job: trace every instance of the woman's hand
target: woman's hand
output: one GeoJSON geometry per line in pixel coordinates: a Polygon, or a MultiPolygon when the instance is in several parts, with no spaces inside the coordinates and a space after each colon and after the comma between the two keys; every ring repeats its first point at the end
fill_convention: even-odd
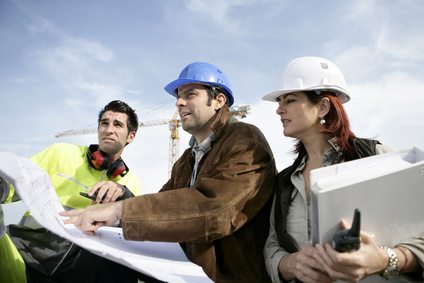
{"type": "MultiPolygon", "coordinates": [[[[361,245],[359,250],[341,253],[333,249],[330,244],[325,244],[325,247],[319,244],[315,246],[319,255],[315,258],[319,261],[325,272],[334,280],[342,280],[348,282],[356,282],[370,275],[378,273],[385,269],[389,261],[387,253],[376,245],[370,234],[361,231],[360,235],[361,239],[361,245]]],[[[341,225],[343,229],[347,229],[348,226],[346,222],[342,221],[341,225]]]]}
{"type": "Polygon", "coordinates": [[[284,279],[289,280],[296,278],[306,283],[311,282],[334,282],[326,273],[322,271],[323,265],[316,259],[320,257],[316,248],[312,247],[311,242],[310,242],[302,248],[299,252],[291,254],[284,256],[280,262],[279,266],[279,270],[284,279]]]}

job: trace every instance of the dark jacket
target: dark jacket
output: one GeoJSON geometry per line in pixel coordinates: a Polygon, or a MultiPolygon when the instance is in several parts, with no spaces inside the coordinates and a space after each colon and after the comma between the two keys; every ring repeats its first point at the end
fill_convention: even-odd
{"type": "Polygon", "coordinates": [[[194,161],[191,148],[187,149],[174,166],[170,180],[165,184],[160,193],[140,196],[124,202],[122,214],[122,224],[125,238],[129,240],[140,240],[180,242],[190,260],[201,266],[207,275],[216,282],[270,282],[264,264],[262,253],[269,229],[269,215],[275,184],[276,167],[272,152],[265,138],[258,128],[252,125],[240,122],[230,122],[231,114],[227,107],[220,110],[212,126],[216,137],[200,162],[194,188],[189,187],[194,161]]]}

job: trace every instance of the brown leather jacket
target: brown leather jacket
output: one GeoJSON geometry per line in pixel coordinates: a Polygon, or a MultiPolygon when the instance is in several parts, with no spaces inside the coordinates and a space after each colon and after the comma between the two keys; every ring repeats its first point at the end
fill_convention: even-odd
{"type": "Polygon", "coordinates": [[[139,240],[179,242],[186,252],[189,259],[202,267],[207,275],[216,282],[270,282],[263,260],[263,249],[269,230],[269,215],[275,183],[276,169],[272,152],[264,136],[257,127],[242,122],[234,121],[226,105],[218,114],[212,126],[216,138],[201,160],[194,188],[189,188],[194,161],[191,148],[187,149],[174,165],[171,177],[158,194],[145,195],[125,200],[122,213],[122,225],[125,238],[129,240],[139,240]]]}

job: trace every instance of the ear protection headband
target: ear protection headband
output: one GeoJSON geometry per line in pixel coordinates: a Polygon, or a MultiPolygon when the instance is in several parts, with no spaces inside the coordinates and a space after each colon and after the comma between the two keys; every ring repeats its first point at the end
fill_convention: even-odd
{"type": "Polygon", "coordinates": [[[95,144],[91,144],[87,150],[87,154],[88,164],[92,167],[98,170],[107,170],[106,174],[110,178],[116,178],[120,176],[124,177],[128,173],[129,169],[125,163],[121,158],[116,159],[118,160],[113,161],[110,167],[107,166],[109,161],[108,160],[107,154],[100,150],[98,151],[99,145],[95,144]]]}

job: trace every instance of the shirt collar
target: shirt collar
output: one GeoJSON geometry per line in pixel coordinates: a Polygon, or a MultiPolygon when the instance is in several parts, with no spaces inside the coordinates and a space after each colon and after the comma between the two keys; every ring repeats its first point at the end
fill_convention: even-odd
{"type": "Polygon", "coordinates": [[[204,153],[210,146],[213,141],[215,140],[216,136],[214,132],[212,132],[203,142],[199,144],[195,143],[193,147],[193,151],[195,152],[199,152],[200,151],[204,153]]]}
{"type": "Polygon", "coordinates": [[[328,140],[328,142],[331,146],[331,147],[324,155],[322,159],[322,163],[324,167],[327,166],[334,164],[339,157],[341,153],[342,149],[339,145],[336,144],[336,137],[331,138],[333,139],[328,140]]]}

